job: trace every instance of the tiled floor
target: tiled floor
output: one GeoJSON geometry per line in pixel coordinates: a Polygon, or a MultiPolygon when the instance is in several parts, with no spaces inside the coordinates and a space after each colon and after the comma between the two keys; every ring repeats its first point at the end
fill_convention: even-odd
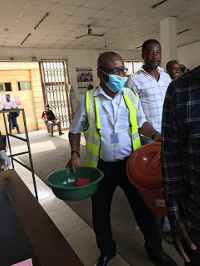
{"type": "MultiPolygon", "coordinates": [[[[95,237],[93,230],[89,226],[69,207],[61,200],[55,197],[51,190],[41,179],[36,176],[36,181],[38,193],[39,202],[45,210],[67,240],[79,257],[85,266],[92,266],[99,255],[99,251],[96,246],[95,237]]],[[[30,190],[34,194],[33,184],[32,179],[32,174],[25,168],[19,164],[15,163],[15,169],[30,190]]],[[[128,265],[118,254],[114,259],[110,261],[108,265],[119,266],[124,266],[128,265]]],[[[67,133],[61,136],[61,138],[67,138],[67,133]]],[[[37,150],[36,146],[32,152],[37,150]]],[[[84,144],[84,140],[82,138],[82,144],[84,144]]]]}
{"type": "MultiPolygon", "coordinates": [[[[55,197],[51,190],[40,178],[36,176],[36,180],[38,193],[39,202],[67,240],[79,257],[85,266],[93,266],[99,255],[99,251],[96,246],[95,236],[91,227],[83,220],[64,202],[55,197]]],[[[147,266],[154,265],[149,259],[143,246],[143,237],[141,233],[137,231],[134,223],[132,227],[128,227],[134,236],[131,243],[126,242],[126,248],[118,242],[117,246],[124,259],[131,262],[130,266],[147,266]],[[134,235],[133,227],[137,233],[134,235]]],[[[47,134],[46,130],[30,132],[29,136],[31,139],[31,134],[40,139],[43,136],[48,139],[48,146],[46,140],[44,145],[44,142],[31,143],[31,151],[36,157],[38,153],[56,149],[56,144],[57,138],[60,138],[68,140],[68,132],[67,130],[63,136],[59,136],[55,132],[55,137],[53,138],[47,134]]],[[[34,190],[32,178],[32,174],[25,168],[15,162],[15,169],[32,193],[34,194],[34,190]]],[[[164,241],[163,241],[162,245],[165,251],[176,261],[178,266],[185,265],[175,249],[164,241]]],[[[115,258],[108,262],[108,266],[125,266],[130,265],[118,255],[115,258]]],[[[15,143],[12,147],[13,154],[21,151],[25,149],[24,142],[19,145],[19,143],[15,143]]],[[[123,228],[116,227],[121,238],[126,237],[130,240],[128,236],[129,232],[123,237],[123,228]]],[[[81,139],[81,145],[86,145],[83,136],[81,139]]],[[[123,218],[122,226],[126,226],[126,223],[123,218]]],[[[120,200],[120,194],[118,190],[118,200],[120,200]]],[[[118,214],[120,214],[122,210],[118,209],[118,214]]]]}

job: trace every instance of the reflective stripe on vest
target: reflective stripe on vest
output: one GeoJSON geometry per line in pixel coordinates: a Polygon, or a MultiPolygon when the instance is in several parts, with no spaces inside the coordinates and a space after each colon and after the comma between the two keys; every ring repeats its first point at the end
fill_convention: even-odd
{"type": "Polygon", "coordinates": [[[96,97],[94,97],[94,93],[96,90],[95,88],[94,90],[90,90],[86,92],[86,110],[88,121],[88,128],[85,132],[84,130],[84,134],[86,141],[86,166],[88,166],[96,168],[98,163],[100,146],[100,133],[99,135],[100,127],[100,121],[98,112],[97,107],[96,97]]]}
{"type": "MultiPolygon", "coordinates": [[[[87,130],[84,133],[86,141],[86,166],[95,167],[96,169],[98,163],[100,148],[100,137],[101,129],[98,108],[97,101],[94,95],[96,89],[86,92],[86,111],[89,125],[87,130]]],[[[134,150],[141,146],[140,139],[138,131],[137,118],[138,104],[138,100],[136,96],[132,90],[127,88],[124,88],[123,96],[128,109],[129,109],[130,131],[132,142],[133,151],[134,150]]]]}
{"type": "Polygon", "coordinates": [[[129,116],[131,128],[130,127],[130,132],[132,141],[133,151],[140,147],[141,145],[140,138],[138,130],[137,118],[138,104],[138,100],[135,94],[131,89],[127,88],[125,88],[124,91],[123,96],[129,110],[129,116]]]}

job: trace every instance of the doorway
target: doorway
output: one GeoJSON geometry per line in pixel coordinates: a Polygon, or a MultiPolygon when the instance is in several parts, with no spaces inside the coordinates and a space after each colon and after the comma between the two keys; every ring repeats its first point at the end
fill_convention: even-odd
{"type": "Polygon", "coordinates": [[[41,76],[42,82],[43,92],[44,104],[49,104],[50,108],[61,123],[62,129],[68,129],[72,119],[72,111],[70,99],[69,94],[69,79],[67,66],[67,62],[64,60],[42,60],[40,63],[41,76]]]}

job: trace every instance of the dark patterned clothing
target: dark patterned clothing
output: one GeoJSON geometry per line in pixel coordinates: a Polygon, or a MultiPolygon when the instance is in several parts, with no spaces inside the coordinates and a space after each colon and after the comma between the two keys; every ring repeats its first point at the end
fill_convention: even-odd
{"type": "Polygon", "coordinates": [[[43,117],[48,121],[50,121],[55,120],[55,116],[53,112],[50,110],[45,110],[42,114],[42,119],[43,117]]]}
{"type": "Polygon", "coordinates": [[[163,139],[161,153],[161,159],[163,179],[163,193],[168,211],[168,216],[170,220],[184,220],[187,224],[190,235],[195,243],[200,244],[200,67],[198,67],[193,70],[185,74],[170,84],[167,91],[163,109],[162,130],[163,139]]]}

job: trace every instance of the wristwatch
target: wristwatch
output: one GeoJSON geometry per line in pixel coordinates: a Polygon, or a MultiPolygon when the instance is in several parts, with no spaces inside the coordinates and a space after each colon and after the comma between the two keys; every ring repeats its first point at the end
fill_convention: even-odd
{"type": "Polygon", "coordinates": [[[80,157],[80,153],[77,151],[73,151],[72,150],[71,155],[74,153],[78,154],[79,158],[80,157]]]}
{"type": "Polygon", "coordinates": [[[151,139],[154,140],[155,136],[158,132],[153,132],[152,135],[151,139]]]}

